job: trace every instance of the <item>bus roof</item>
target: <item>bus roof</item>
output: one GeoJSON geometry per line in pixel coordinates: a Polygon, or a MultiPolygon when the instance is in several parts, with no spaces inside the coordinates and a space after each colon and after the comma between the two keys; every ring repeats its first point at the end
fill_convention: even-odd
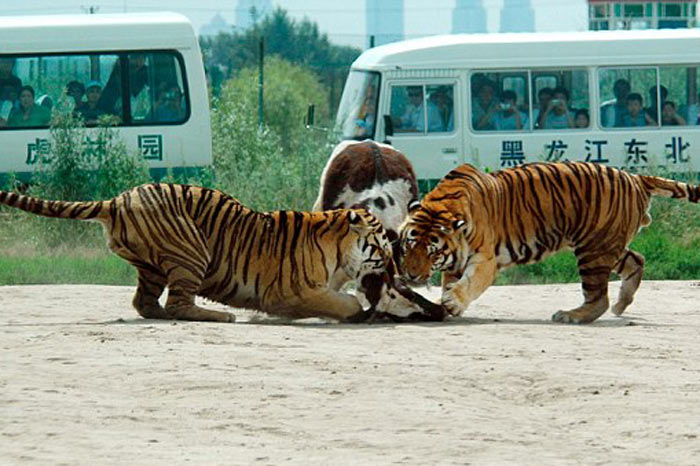
{"type": "Polygon", "coordinates": [[[564,32],[556,33],[459,34],[434,36],[388,44],[365,51],[353,64],[353,69],[381,70],[404,69],[467,68],[506,68],[527,66],[624,65],[662,63],[700,63],[700,29],[665,29],[659,30],[564,32]]]}
{"type": "Polygon", "coordinates": [[[197,46],[196,36],[192,26],[187,17],[176,13],[164,12],[162,13],[138,13],[78,15],[8,16],[0,17],[0,53],[5,54],[39,53],[44,52],[68,52],[140,49],[179,49],[197,46]]]}

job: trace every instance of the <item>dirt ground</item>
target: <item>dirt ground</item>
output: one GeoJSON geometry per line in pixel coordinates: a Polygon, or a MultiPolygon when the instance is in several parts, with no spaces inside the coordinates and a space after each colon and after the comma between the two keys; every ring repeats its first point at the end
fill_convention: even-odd
{"type": "Polygon", "coordinates": [[[200,464],[204,465],[293,464],[301,465],[598,464],[692,465],[700,462],[700,282],[648,282],[643,283],[636,301],[621,319],[608,314],[592,325],[575,326],[550,323],[551,313],[580,304],[579,284],[563,285],[491,287],[468,311],[467,316],[442,323],[351,325],[309,320],[290,323],[239,311],[235,325],[141,320],[131,308],[132,287],[81,286],[0,286],[0,464],[89,465],[200,464]]]}

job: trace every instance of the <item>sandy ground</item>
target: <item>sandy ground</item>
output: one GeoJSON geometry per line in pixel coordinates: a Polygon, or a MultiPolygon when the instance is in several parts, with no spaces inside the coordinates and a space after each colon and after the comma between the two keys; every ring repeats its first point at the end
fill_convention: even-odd
{"type": "Polygon", "coordinates": [[[468,464],[615,464],[686,465],[700,464],[700,282],[643,282],[636,301],[622,319],[607,314],[590,326],[553,325],[548,319],[554,311],[579,305],[579,285],[492,287],[471,307],[467,317],[436,324],[343,325],[313,320],[287,323],[237,311],[238,324],[143,321],[130,307],[132,288],[96,286],[0,286],[0,464],[90,465],[217,464],[427,465],[468,464]]]}

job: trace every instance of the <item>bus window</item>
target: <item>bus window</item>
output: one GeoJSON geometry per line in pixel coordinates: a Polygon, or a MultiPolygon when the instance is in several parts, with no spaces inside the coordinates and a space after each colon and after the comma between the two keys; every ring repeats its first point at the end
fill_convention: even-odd
{"type": "Polygon", "coordinates": [[[533,78],[533,88],[537,89],[537,93],[532,96],[536,100],[533,112],[533,122],[536,129],[558,130],[576,128],[589,128],[590,120],[588,111],[589,105],[588,75],[585,70],[552,70],[541,76],[539,72],[533,78]],[[540,87],[546,83],[554,86],[540,87]]]}
{"type": "Polygon", "coordinates": [[[374,137],[378,94],[379,74],[361,71],[351,71],[348,76],[338,110],[338,129],[344,139],[362,139],[374,137]]]}
{"type": "Polygon", "coordinates": [[[657,100],[657,93],[662,94],[662,101],[665,97],[663,88],[656,89],[657,78],[655,68],[636,68],[618,69],[601,69],[598,76],[601,100],[600,112],[601,122],[604,127],[643,127],[656,126],[659,119],[660,104],[657,100]]]}
{"type": "MultiPolygon", "coordinates": [[[[106,114],[98,105],[102,89],[102,78],[112,72],[118,56],[112,54],[94,55],[63,55],[27,56],[12,58],[2,58],[0,68],[0,126],[7,128],[46,128],[49,124],[53,107],[72,111],[85,120],[86,124],[94,124],[101,115],[106,114]]],[[[114,117],[121,119],[121,115],[112,113],[114,117]]]]}
{"type": "Polygon", "coordinates": [[[0,128],[45,128],[49,125],[54,106],[60,111],[70,111],[82,118],[86,126],[92,126],[105,117],[112,117],[115,123],[126,124],[183,123],[189,113],[188,102],[181,66],[175,54],[171,52],[140,52],[127,55],[131,99],[129,115],[124,115],[122,95],[121,57],[117,54],[63,55],[43,55],[0,58],[0,128]]]}
{"type": "Polygon", "coordinates": [[[425,133],[427,127],[427,132],[441,132],[445,131],[437,104],[427,98],[425,86],[421,85],[405,85],[397,86],[395,85],[391,87],[391,98],[390,113],[394,127],[396,133],[425,133]]]}
{"type": "Polygon", "coordinates": [[[661,126],[667,126],[698,125],[698,78],[697,67],[675,66],[665,66],[659,68],[660,84],[659,93],[661,98],[661,126]]]}
{"type": "Polygon", "coordinates": [[[426,90],[428,97],[428,105],[433,105],[437,108],[440,119],[440,126],[436,125],[432,127],[429,124],[428,132],[452,132],[454,128],[454,85],[427,85],[426,90]]]}
{"type": "MultiPolygon", "coordinates": [[[[161,123],[182,123],[188,116],[187,95],[185,89],[182,70],[176,56],[170,52],[137,52],[128,54],[126,59],[129,91],[129,122],[135,125],[161,123]]],[[[119,66],[115,67],[106,85],[101,103],[102,107],[119,113],[123,111],[121,67],[122,58],[120,58],[119,66]]]]}
{"type": "Polygon", "coordinates": [[[472,91],[471,104],[472,116],[472,126],[475,131],[522,131],[530,129],[529,118],[529,99],[528,80],[526,72],[516,73],[508,72],[506,73],[476,73],[471,77],[472,91]]]}

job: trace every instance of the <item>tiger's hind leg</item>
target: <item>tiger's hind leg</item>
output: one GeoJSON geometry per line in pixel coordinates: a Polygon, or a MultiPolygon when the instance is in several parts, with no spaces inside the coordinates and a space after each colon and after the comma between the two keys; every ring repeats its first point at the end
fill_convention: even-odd
{"type": "Polygon", "coordinates": [[[165,310],[168,319],[173,319],[195,321],[235,322],[235,316],[229,313],[205,309],[195,305],[195,296],[201,285],[204,275],[205,267],[197,267],[197,264],[190,264],[186,267],[170,261],[166,261],[163,266],[167,273],[168,295],[165,310]]]}
{"type": "Polygon", "coordinates": [[[167,283],[165,275],[152,268],[146,268],[137,266],[139,275],[138,280],[138,286],[132,304],[137,311],[143,318],[152,319],[169,319],[168,315],[158,301],[163,292],[167,283]]]}
{"type": "Polygon", "coordinates": [[[294,319],[313,317],[328,317],[344,322],[358,322],[369,316],[369,312],[365,313],[358,299],[353,295],[327,288],[320,288],[312,290],[305,290],[301,295],[286,299],[286,301],[263,307],[263,311],[273,314],[294,319]]]}
{"type": "Polygon", "coordinates": [[[638,288],[642,279],[645,260],[644,256],[634,251],[626,249],[615,266],[614,271],[621,277],[622,281],[617,302],[612,306],[611,310],[616,316],[620,316],[633,301],[634,295],[638,288]]]}
{"type": "Polygon", "coordinates": [[[592,322],[602,315],[609,307],[608,290],[608,283],[609,277],[618,255],[611,256],[607,254],[596,257],[589,253],[578,253],[579,271],[584,299],[584,304],[574,309],[567,311],[558,311],[551,317],[554,322],[582,324],[592,322]]]}

